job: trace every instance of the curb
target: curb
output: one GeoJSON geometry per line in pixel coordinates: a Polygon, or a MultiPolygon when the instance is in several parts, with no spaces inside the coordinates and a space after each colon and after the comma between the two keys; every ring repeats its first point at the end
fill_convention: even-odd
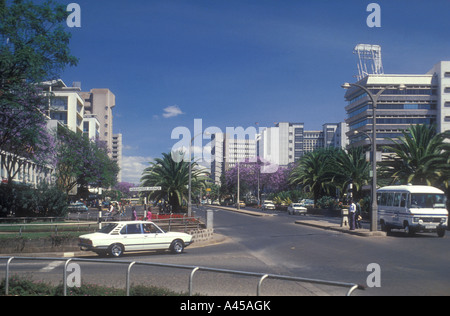
{"type": "Polygon", "coordinates": [[[239,210],[235,208],[220,206],[211,206],[211,208],[216,209],[220,209],[233,212],[240,213],[253,216],[261,217],[270,216],[274,216],[274,214],[271,214],[259,212],[251,211],[240,209],[239,210]]]}
{"type": "Polygon", "coordinates": [[[308,226],[322,229],[335,231],[361,237],[385,237],[387,236],[386,232],[378,231],[373,232],[367,229],[363,229],[353,230],[352,231],[345,227],[341,227],[339,225],[325,221],[313,220],[299,220],[295,221],[295,225],[296,224],[308,226]]]}

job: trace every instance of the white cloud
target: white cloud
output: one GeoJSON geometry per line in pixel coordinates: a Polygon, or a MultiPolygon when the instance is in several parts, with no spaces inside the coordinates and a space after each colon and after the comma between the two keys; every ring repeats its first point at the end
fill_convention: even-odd
{"type": "Polygon", "coordinates": [[[164,118],[168,118],[175,117],[179,115],[184,114],[181,110],[177,105],[171,105],[173,106],[169,106],[164,109],[164,113],[162,114],[164,118]]]}
{"type": "Polygon", "coordinates": [[[140,178],[142,177],[142,173],[145,168],[149,167],[149,162],[153,161],[153,158],[149,157],[135,156],[123,156],[122,161],[122,182],[128,182],[133,183],[137,185],[140,183],[140,178]]]}

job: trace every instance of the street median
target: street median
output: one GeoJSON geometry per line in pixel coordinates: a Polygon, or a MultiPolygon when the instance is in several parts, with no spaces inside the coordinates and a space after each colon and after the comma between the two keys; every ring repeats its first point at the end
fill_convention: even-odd
{"type": "Polygon", "coordinates": [[[323,219],[307,219],[309,218],[295,221],[295,224],[303,225],[312,227],[339,232],[362,237],[385,237],[388,235],[384,232],[380,231],[375,231],[373,232],[367,229],[361,229],[351,230],[347,227],[343,226],[334,222],[323,219]]]}

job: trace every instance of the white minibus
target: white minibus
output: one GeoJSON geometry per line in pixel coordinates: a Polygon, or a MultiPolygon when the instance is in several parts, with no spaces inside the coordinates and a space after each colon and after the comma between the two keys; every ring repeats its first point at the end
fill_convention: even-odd
{"type": "Polygon", "coordinates": [[[448,222],[448,212],[446,208],[446,197],[443,191],[433,187],[428,186],[410,185],[403,185],[399,186],[390,186],[381,188],[377,191],[378,211],[380,224],[383,231],[389,232],[393,229],[404,229],[407,234],[413,235],[417,232],[436,232],[439,237],[444,237],[448,222]]]}

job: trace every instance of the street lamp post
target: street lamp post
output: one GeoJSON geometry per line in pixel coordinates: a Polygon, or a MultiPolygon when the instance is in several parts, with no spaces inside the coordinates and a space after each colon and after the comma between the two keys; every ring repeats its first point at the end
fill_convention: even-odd
{"type": "Polygon", "coordinates": [[[189,148],[189,166],[188,185],[188,217],[191,217],[192,213],[192,207],[191,196],[192,192],[191,188],[192,182],[192,145],[195,138],[201,135],[206,135],[204,136],[212,135],[208,132],[204,132],[206,133],[200,133],[192,137],[190,141],[189,148]]]}
{"type": "Polygon", "coordinates": [[[237,206],[236,204],[237,210],[240,210],[240,165],[238,160],[237,162],[237,206]]]}
{"type": "Polygon", "coordinates": [[[197,136],[202,135],[202,133],[201,133],[192,137],[190,141],[189,148],[189,162],[188,160],[189,166],[188,185],[188,217],[191,217],[192,213],[192,209],[191,196],[192,192],[191,188],[192,180],[192,144],[194,140],[197,136]]]}
{"type": "Polygon", "coordinates": [[[348,89],[352,87],[356,87],[366,92],[372,102],[372,109],[373,123],[372,127],[373,131],[372,136],[372,169],[373,173],[372,186],[372,204],[371,223],[370,230],[373,232],[378,230],[378,215],[377,192],[377,162],[376,158],[377,150],[376,113],[378,100],[382,93],[389,89],[397,89],[402,90],[407,89],[405,85],[386,87],[381,89],[374,95],[367,87],[357,84],[344,83],[341,88],[348,89]]]}

